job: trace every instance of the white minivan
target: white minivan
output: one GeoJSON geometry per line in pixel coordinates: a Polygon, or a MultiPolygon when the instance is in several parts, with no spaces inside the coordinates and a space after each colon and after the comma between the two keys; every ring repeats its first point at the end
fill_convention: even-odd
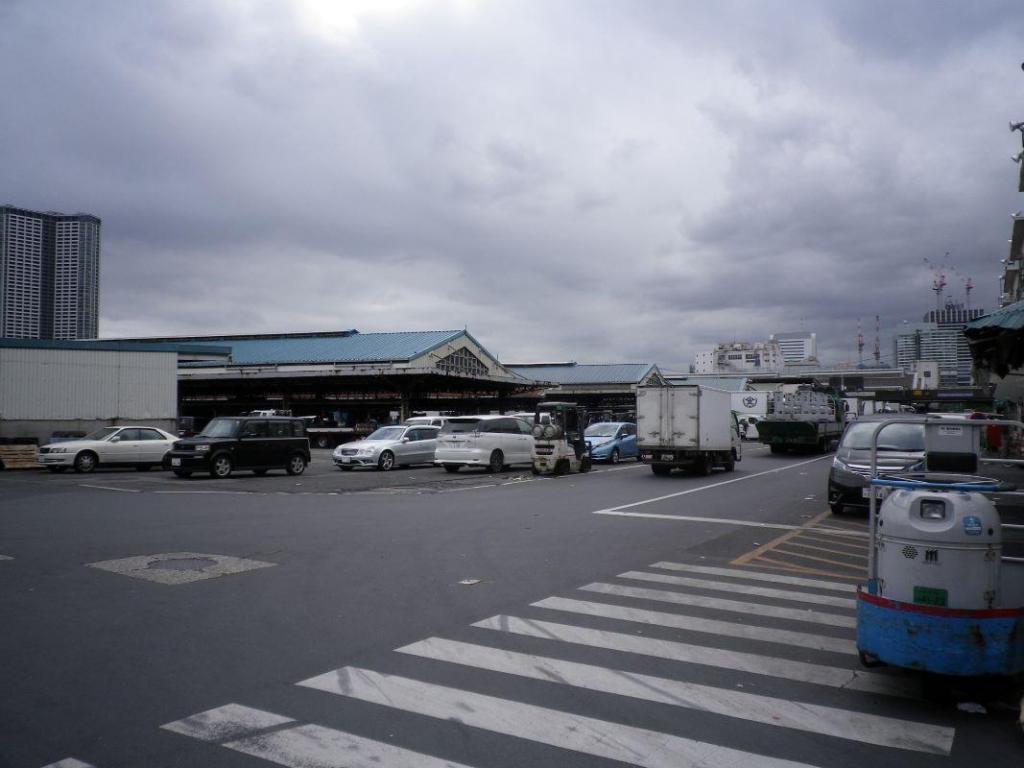
{"type": "Polygon", "coordinates": [[[445,468],[449,472],[457,472],[462,466],[483,466],[496,473],[509,465],[523,464],[531,466],[534,443],[531,424],[521,418],[513,416],[488,415],[450,417],[438,435],[434,463],[445,468]]]}

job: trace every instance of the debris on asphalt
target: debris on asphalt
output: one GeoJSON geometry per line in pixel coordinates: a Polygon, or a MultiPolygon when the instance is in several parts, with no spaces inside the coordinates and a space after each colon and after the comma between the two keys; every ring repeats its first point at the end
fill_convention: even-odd
{"type": "Polygon", "coordinates": [[[459,585],[472,586],[481,583],[481,579],[470,578],[466,578],[458,582],[459,585]]]}

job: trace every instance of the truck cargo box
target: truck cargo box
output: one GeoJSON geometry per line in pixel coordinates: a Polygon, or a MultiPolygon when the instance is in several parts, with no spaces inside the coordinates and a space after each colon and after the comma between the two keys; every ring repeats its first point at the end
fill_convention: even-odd
{"type": "Polygon", "coordinates": [[[696,385],[674,385],[670,386],[641,386],[637,388],[637,415],[638,445],[642,447],[684,449],[695,451],[730,451],[733,446],[734,419],[731,408],[731,393],[696,385]]]}

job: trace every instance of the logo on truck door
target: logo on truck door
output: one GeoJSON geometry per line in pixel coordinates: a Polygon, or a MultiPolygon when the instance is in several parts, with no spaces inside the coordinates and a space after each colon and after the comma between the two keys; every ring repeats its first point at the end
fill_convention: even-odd
{"type": "Polygon", "coordinates": [[[743,405],[748,408],[752,408],[756,407],[757,403],[757,398],[754,396],[747,396],[742,399],[743,405]]]}

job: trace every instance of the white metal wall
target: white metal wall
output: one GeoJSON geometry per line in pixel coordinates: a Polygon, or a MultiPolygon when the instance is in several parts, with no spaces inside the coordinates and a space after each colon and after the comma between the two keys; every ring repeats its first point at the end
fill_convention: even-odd
{"type": "Polygon", "coordinates": [[[0,348],[0,420],[52,420],[111,419],[136,420],[175,419],[177,414],[177,354],[173,352],[133,352],[51,349],[0,348]]]}

